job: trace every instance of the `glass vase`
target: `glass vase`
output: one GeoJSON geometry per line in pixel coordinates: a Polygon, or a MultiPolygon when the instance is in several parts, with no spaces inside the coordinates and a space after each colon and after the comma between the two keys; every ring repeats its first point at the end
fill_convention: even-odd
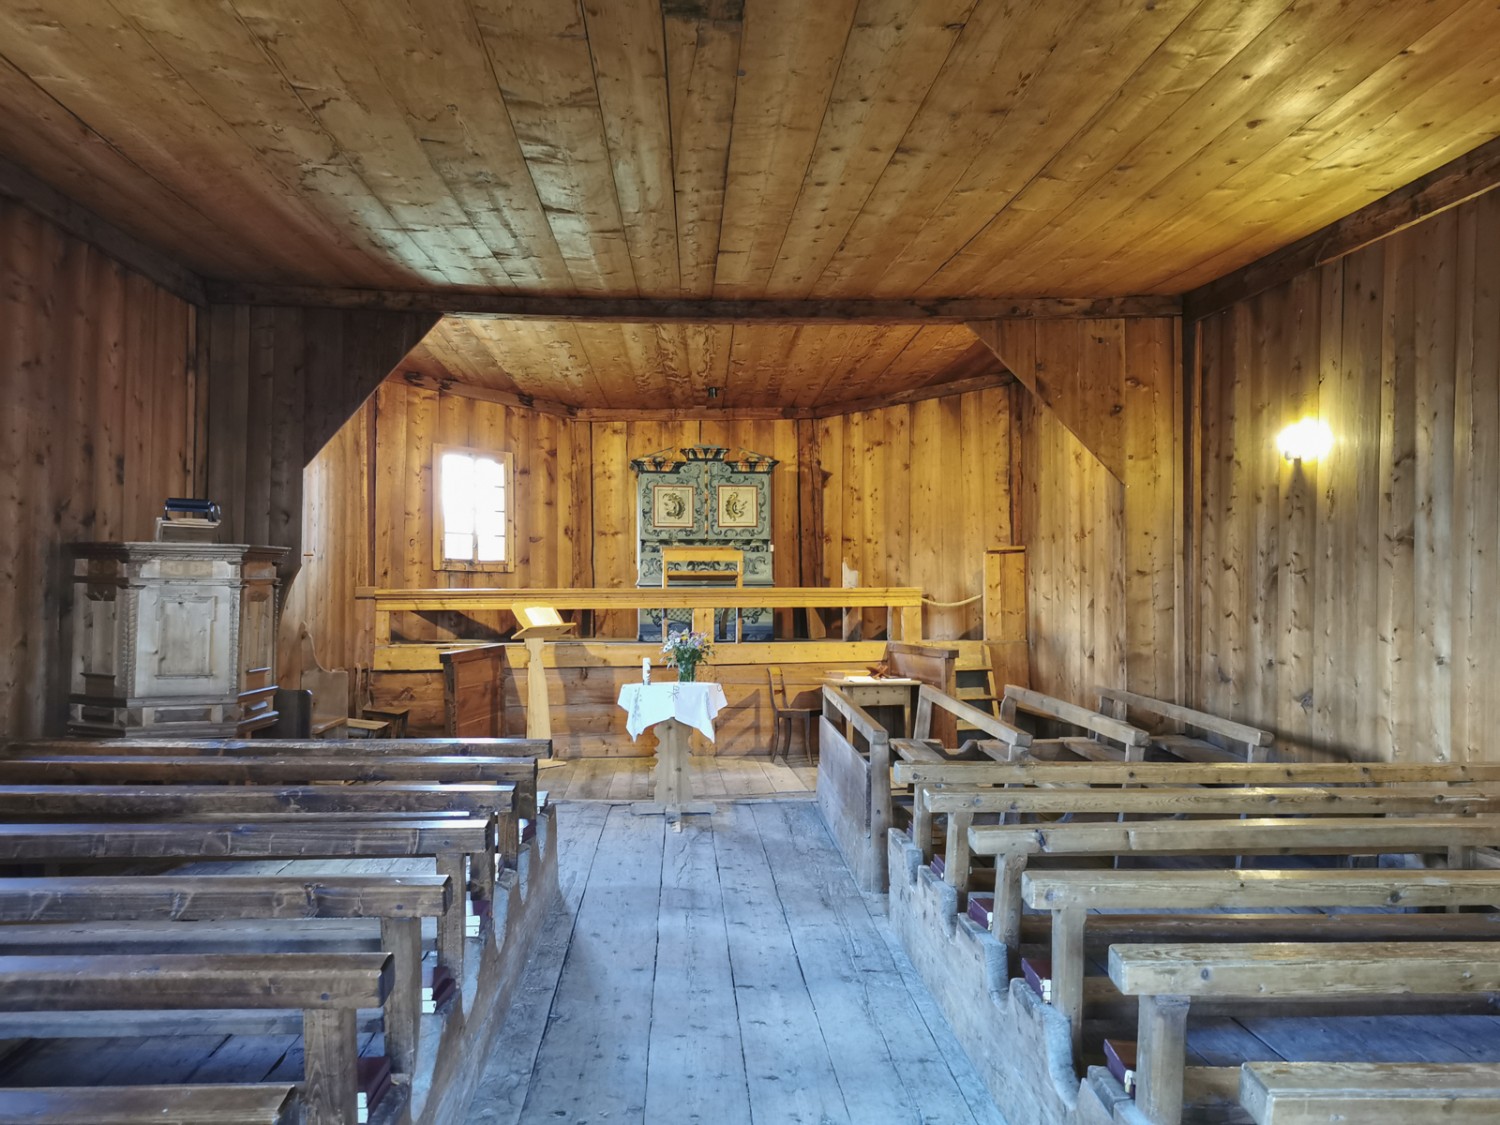
{"type": "Polygon", "coordinates": [[[696,678],[697,666],[696,662],[688,662],[684,661],[677,664],[679,682],[695,682],[696,678]]]}

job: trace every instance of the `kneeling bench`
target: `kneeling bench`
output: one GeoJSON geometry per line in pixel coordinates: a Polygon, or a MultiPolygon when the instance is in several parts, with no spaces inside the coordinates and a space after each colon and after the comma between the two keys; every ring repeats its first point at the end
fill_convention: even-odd
{"type": "Polygon", "coordinates": [[[295,1125],[298,1119],[296,1087],[288,1084],[109,1087],[42,1087],[0,1091],[0,1125],[295,1125]]]}

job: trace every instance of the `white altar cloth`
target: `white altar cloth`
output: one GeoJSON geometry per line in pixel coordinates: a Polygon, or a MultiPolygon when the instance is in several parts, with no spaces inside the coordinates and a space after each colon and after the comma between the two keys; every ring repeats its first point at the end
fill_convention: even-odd
{"type": "Polygon", "coordinates": [[[646,729],[668,719],[675,719],[703,733],[711,741],[715,740],[713,721],[717,714],[728,705],[721,685],[716,682],[666,682],[649,684],[629,683],[622,686],[618,703],[627,713],[627,730],[634,741],[646,729]]]}

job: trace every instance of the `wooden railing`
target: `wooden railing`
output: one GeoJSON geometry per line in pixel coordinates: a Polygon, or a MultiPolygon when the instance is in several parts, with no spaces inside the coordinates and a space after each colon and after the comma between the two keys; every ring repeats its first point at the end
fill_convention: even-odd
{"type": "Polygon", "coordinates": [[[545,605],[559,610],[618,611],[693,609],[695,628],[709,628],[715,609],[811,609],[886,608],[889,639],[912,641],[922,638],[922,590],[918,588],[767,587],[725,588],[591,588],[381,589],[361,587],[355,596],[374,610],[373,635],[377,647],[392,644],[391,614],[406,612],[508,612],[516,605],[545,605]]]}

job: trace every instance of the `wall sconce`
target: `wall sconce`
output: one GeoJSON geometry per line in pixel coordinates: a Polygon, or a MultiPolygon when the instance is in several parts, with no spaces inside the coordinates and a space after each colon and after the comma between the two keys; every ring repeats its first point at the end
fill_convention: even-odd
{"type": "Polygon", "coordinates": [[[1286,461],[1315,461],[1326,456],[1331,450],[1334,439],[1332,431],[1326,423],[1311,417],[1306,417],[1283,428],[1277,435],[1276,442],[1278,450],[1286,461]]]}

